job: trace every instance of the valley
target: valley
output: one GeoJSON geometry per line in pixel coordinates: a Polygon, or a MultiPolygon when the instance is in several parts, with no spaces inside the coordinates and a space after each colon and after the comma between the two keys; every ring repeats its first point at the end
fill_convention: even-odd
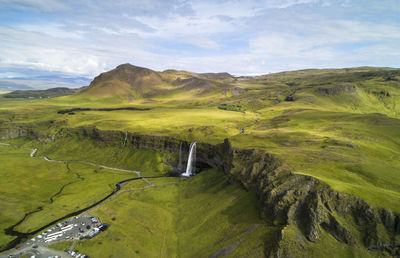
{"type": "MultiPolygon", "coordinates": [[[[239,256],[312,257],[331,256],[334,249],[336,257],[375,257],[399,255],[400,237],[400,129],[400,69],[366,67],[343,69],[303,70],[252,77],[236,77],[225,73],[203,74],[172,70],[158,72],[128,64],[124,64],[95,78],[89,86],[71,95],[42,99],[8,98],[0,96],[0,157],[2,166],[0,227],[4,230],[17,223],[15,230],[24,233],[35,232],[49,223],[102,201],[114,191],[117,184],[135,177],[142,178],[124,184],[114,196],[89,212],[112,226],[108,230],[92,239],[78,241],[74,247],[93,257],[110,256],[126,257],[132,254],[149,257],[200,257],[239,256]],[[198,174],[187,179],[171,176],[178,166],[180,145],[182,145],[184,163],[188,160],[189,143],[198,141],[196,166],[198,174]],[[24,215],[37,210],[19,223],[24,215]],[[32,157],[32,148],[37,150],[32,157]]],[[[3,249],[16,238],[2,232],[0,236],[0,245],[3,249]]],[[[61,250],[70,246],[70,242],[59,242],[49,247],[61,250]]]]}

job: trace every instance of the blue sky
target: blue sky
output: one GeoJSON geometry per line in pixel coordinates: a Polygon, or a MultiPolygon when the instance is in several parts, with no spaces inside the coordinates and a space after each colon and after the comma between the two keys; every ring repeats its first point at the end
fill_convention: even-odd
{"type": "Polygon", "coordinates": [[[332,68],[363,66],[379,66],[400,67],[400,0],[214,0],[189,1],[181,0],[115,0],[111,1],[87,0],[1,0],[0,5],[0,78],[26,77],[50,75],[92,78],[98,74],[126,62],[156,70],[180,69],[198,72],[228,72],[235,75],[252,75],[289,70],[312,68],[332,68]]]}

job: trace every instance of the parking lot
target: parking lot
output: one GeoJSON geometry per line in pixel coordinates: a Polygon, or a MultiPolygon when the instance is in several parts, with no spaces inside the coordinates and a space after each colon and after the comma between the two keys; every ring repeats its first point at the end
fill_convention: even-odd
{"type": "Polygon", "coordinates": [[[84,216],[76,217],[60,223],[32,238],[16,247],[16,248],[9,251],[6,256],[0,256],[1,257],[36,257],[71,257],[80,258],[87,257],[86,255],[77,253],[72,250],[66,250],[70,252],[62,252],[47,248],[47,246],[57,242],[71,240],[79,240],[85,238],[92,238],[107,228],[107,225],[102,224],[99,218],[88,215],[84,216]]]}
{"type": "Polygon", "coordinates": [[[82,238],[86,237],[96,232],[100,231],[99,227],[102,227],[102,223],[100,221],[97,217],[85,217],[75,217],[71,220],[68,220],[58,224],[50,229],[49,229],[26,242],[27,245],[47,245],[51,244],[55,242],[82,238]]]}

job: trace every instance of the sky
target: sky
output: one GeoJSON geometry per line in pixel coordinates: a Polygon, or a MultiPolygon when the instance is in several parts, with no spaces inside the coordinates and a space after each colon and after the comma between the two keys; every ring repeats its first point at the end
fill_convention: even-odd
{"type": "Polygon", "coordinates": [[[65,77],[89,79],[122,63],[129,63],[159,71],[167,69],[176,69],[197,72],[228,72],[234,75],[256,75],[282,71],[315,68],[336,68],[366,66],[400,67],[400,0],[192,0],[115,0],[111,1],[89,0],[0,0],[0,79],[42,77],[65,77]]]}

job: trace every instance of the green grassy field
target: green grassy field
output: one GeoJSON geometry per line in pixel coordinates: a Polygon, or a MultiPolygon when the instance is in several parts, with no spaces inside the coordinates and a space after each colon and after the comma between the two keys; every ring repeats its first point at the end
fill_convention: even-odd
{"type": "MultiPolygon", "coordinates": [[[[30,232],[52,221],[79,209],[86,207],[108,195],[115,187],[115,183],[135,176],[130,173],[116,172],[112,170],[96,168],[86,165],[74,163],[68,163],[68,169],[66,163],[47,162],[39,158],[32,158],[29,156],[31,151],[10,146],[0,145],[0,158],[2,179],[0,183],[0,187],[1,197],[0,204],[2,208],[0,212],[1,221],[0,225],[2,229],[6,228],[14,224],[23,218],[26,213],[36,210],[40,206],[42,210],[30,215],[19,225],[14,229],[21,232],[30,232]],[[53,202],[49,201],[52,196],[53,202]]],[[[2,247],[12,238],[7,236],[1,231],[0,238],[2,247]]]]}
{"type": "MultiPolygon", "coordinates": [[[[266,237],[266,231],[273,242],[277,230],[272,226],[267,225],[258,215],[256,198],[254,193],[244,191],[239,185],[229,184],[227,176],[217,170],[207,170],[188,180],[170,185],[158,186],[144,190],[124,193],[117,198],[92,213],[102,218],[102,222],[111,223],[110,228],[93,239],[80,241],[75,247],[81,252],[96,257],[105,257],[114,256],[125,257],[133,255],[148,257],[186,257],[191,256],[206,257],[226,247],[237,256],[248,256],[255,257],[263,254],[266,237]]],[[[155,184],[162,184],[176,179],[157,178],[150,181],[155,184]]],[[[66,245],[56,243],[55,248],[64,249],[66,245]]]]}
{"type": "MultiPolygon", "coordinates": [[[[32,123],[38,127],[42,126],[42,133],[49,135],[56,133],[59,127],[95,126],[101,129],[112,129],[147,134],[172,136],[182,140],[218,143],[229,137],[236,147],[263,149],[280,157],[291,166],[296,173],[311,175],[331,185],[334,189],[354,194],[366,200],[375,206],[380,206],[398,211],[400,181],[396,172],[400,167],[397,157],[400,150],[399,110],[400,82],[395,80],[386,81],[385,69],[375,70],[364,76],[367,68],[352,71],[333,70],[321,71],[304,71],[279,74],[252,79],[241,79],[239,85],[248,91],[237,96],[214,98],[192,97],[191,101],[173,94],[163,97],[155,97],[157,101],[142,99],[136,99],[130,102],[116,104],[103,99],[97,101],[84,99],[82,95],[64,97],[40,101],[0,100],[0,120],[10,123],[32,123]],[[57,110],[78,106],[83,107],[118,107],[133,106],[150,108],[150,110],[134,111],[87,111],[77,112],[73,115],[57,114],[57,110]],[[218,109],[219,103],[240,107],[243,112],[218,109]],[[283,101],[289,95],[293,97],[294,101],[283,101]],[[49,125],[47,121],[56,121],[49,125]]],[[[162,167],[154,168],[149,165],[160,161],[160,157],[150,161],[146,154],[131,160],[140,160],[141,167],[132,163],[131,167],[145,170],[163,171],[162,167]]],[[[107,157],[100,150],[97,161],[106,161],[107,157]]],[[[78,154],[85,156],[86,151],[82,151],[78,154]]],[[[80,149],[78,143],[74,150],[80,149]]]]}
{"type": "Polygon", "coordinates": [[[145,176],[157,175],[169,172],[171,168],[166,161],[171,154],[166,153],[162,153],[154,150],[146,149],[137,150],[128,145],[125,148],[122,141],[119,145],[112,146],[108,145],[99,145],[96,141],[80,136],[72,135],[71,137],[58,139],[54,142],[44,145],[38,151],[38,155],[44,155],[54,159],[73,160],[78,160],[87,161],[106,166],[124,169],[136,170],[141,172],[145,176]]]}
{"type": "MultiPolygon", "coordinates": [[[[335,190],[358,196],[373,206],[385,208],[400,213],[400,160],[400,73],[398,69],[364,67],[354,69],[332,70],[307,70],[267,75],[253,78],[224,78],[217,82],[230,83],[229,92],[220,89],[221,85],[202,81],[191,88],[185,86],[173,87],[174,80],[190,78],[191,74],[180,71],[170,71],[160,76],[169,82],[163,86],[154,84],[155,94],[140,93],[129,99],[124,90],[113,96],[104,87],[99,93],[101,98],[84,94],[41,100],[4,99],[0,95],[0,133],[2,128],[17,128],[21,125],[33,126],[45,138],[58,133],[61,128],[85,126],[95,126],[100,129],[124,131],[141,134],[170,136],[183,140],[217,144],[228,138],[234,147],[263,150],[277,156],[296,173],[314,177],[328,184],[335,190]],[[150,110],[83,111],[58,115],[57,111],[77,107],[83,108],[138,107],[150,110]],[[231,85],[242,90],[234,95],[231,85]],[[204,84],[208,92],[200,92],[199,87],[204,84]]],[[[137,253],[145,256],[176,255],[185,257],[189,254],[204,256],[230,245],[235,246],[237,254],[245,256],[248,250],[259,252],[262,238],[267,239],[274,236],[274,229],[256,220],[256,207],[245,207],[256,204],[250,194],[240,192],[240,188],[222,183],[227,180],[211,171],[192,178],[188,182],[148,189],[141,192],[126,193],[95,212],[107,221],[116,218],[110,230],[92,240],[83,241],[78,248],[96,255],[103,249],[111,255],[111,243],[119,247],[122,256],[127,253],[137,253]],[[236,246],[235,241],[241,238],[241,232],[251,228],[252,223],[261,224],[236,246]],[[242,202],[234,202],[231,211],[228,205],[232,200],[227,197],[235,194],[245,196],[242,202]],[[209,213],[202,208],[207,198],[216,202],[209,213]],[[244,218],[234,214],[236,209],[247,209],[249,218],[244,218]],[[196,218],[199,226],[188,230],[188,218],[196,218]],[[226,233],[229,225],[240,225],[230,233],[226,233]],[[223,239],[221,231],[228,235],[226,241],[219,242],[218,236],[223,239]],[[197,246],[187,249],[190,243],[184,241],[195,241],[197,246]],[[130,218],[137,221],[124,229],[130,218]],[[128,236],[130,245],[119,235],[128,236]],[[204,191],[195,187],[204,183],[204,191]],[[202,222],[196,215],[207,219],[202,222]],[[196,202],[198,207],[190,206],[196,202]]],[[[170,169],[166,161],[170,154],[146,150],[137,151],[129,148],[121,151],[123,145],[109,146],[99,146],[85,138],[74,138],[67,140],[61,138],[49,143],[39,143],[39,154],[56,159],[79,159],[116,167],[140,170],[146,175],[155,175],[164,173],[170,169]]],[[[121,175],[112,179],[105,173],[98,185],[93,185],[93,197],[112,189],[100,183],[120,179],[121,175]]],[[[60,175],[60,184],[49,192],[53,192],[70,180],[63,164],[51,164],[68,176],[60,175]]],[[[362,250],[351,250],[344,245],[339,248],[342,256],[365,255],[362,250]]],[[[24,204],[16,209],[20,216],[40,204],[27,201],[31,206],[24,204]]],[[[8,200],[27,193],[15,193],[10,186],[3,194],[8,200]]],[[[29,229],[28,224],[37,225],[41,223],[39,216],[33,216],[27,225],[21,224],[19,229],[29,229]]],[[[20,165],[21,177],[29,175],[34,167],[20,165]]],[[[89,182],[94,168],[84,167],[72,167],[87,174],[89,182]]],[[[10,158],[7,171],[15,171],[18,161],[10,158]]],[[[328,251],[335,242],[327,236],[322,240],[328,251]]],[[[46,202],[45,193],[37,193],[34,199],[41,203],[46,202]]],[[[3,227],[13,221],[5,211],[3,227]]],[[[67,199],[60,202],[71,208],[75,207],[67,199]]],[[[327,255],[323,252],[310,251],[313,256],[327,255]]],[[[43,173],[48,173],[52,168],[44,164],[43,173]]],[[[287,232],[292,238],[295,229],[287,228],[287,232]]],[[[75,176],[76,183],[69,185],[66,190],[74,185],[80,187],[75,176]]],[[[91,200],[79,200],[83,205],[91,200]]],[[[123,89],[133,90],[124,84],[123,89]]],[[[26,185],[32,184],[30,178],[26,185]]]]}
{"type": "MultiPolygon", "coordinates": [[[[80,241],[75,245],[75,250],[96,257],[107,257],[112,256],[125,257],[133,254],[140,257],[207,257],[217,253],[235,257],[263,257],[265,249],[272,248],[276,242],[279,234],[279,228],[268,223],[265,218],[261,219],[258,213],[258,204],[254,193],[244,191],[239,184],[230,184],[226,175],[217,170],[207,170],[190,179],[170,185],[158,186],[144,190],[123,193],[119,197],[96,210],[92,213],[111,225],[109,229],[92,239],[80,241]]],[[[299,240],[301,233],[294,227],[286,227],[283,232],[284,241],[280,244],[291,251],[287,255],[299,257],[304,256],[319,257],[323,256],[336,257],[383,257],[380,253],[368,251],[361,246],[351,246],[338,242],[330,235],[326,233],[318,245],[309,242],[305,239],[299,240]],[[295,246],[293,243],[302,243],[295,246]]],[[[63,250],[70,246],[72,242],[61,242],[51,245],[52,248],[63,250]]],[[[159,179],[150,179],[155,185],[176,181],[177,179],[159,179]]],[[[130,187],[141,187],[140,181],[134,181],[130,187]]]]}

